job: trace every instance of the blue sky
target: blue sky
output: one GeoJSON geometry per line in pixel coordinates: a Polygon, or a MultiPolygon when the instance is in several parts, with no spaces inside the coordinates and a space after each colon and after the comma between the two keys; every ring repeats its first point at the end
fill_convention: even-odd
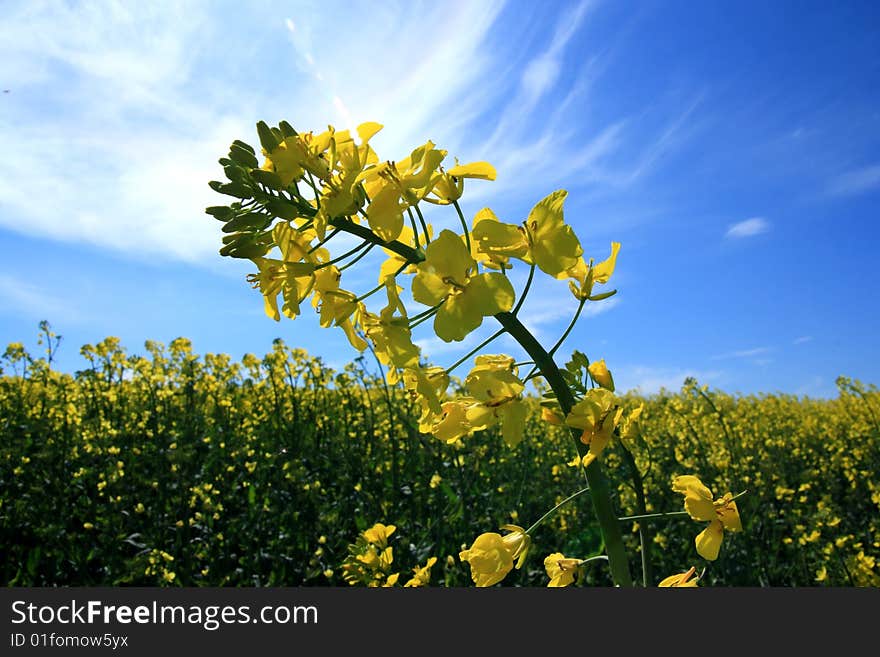
{"type": "MultiPolygon", "coordinates": [[[[46,318],[64,338],[58,366],[70,372],[83,366],[78,347],[113,334],[133,353],[143,353],[143,341],[190,337],[197,352],[266,353],[277,336],[339,367],[353,355],[340,331],[321,330],[311,315],[277,324],[263,315],[261,297],[244,280],[252,265],[219,257],[219,225],[202,211],[220,200],[206,185],[222,173],[216,161],[236,137],[257,144],[254,122],[287,120],[302,131],[374,120],[386,126],[372,141],[381,158],[398,159],[429,138],[463,161],[490,160],[499,172],[496,182],[468,182],[463,205],[467,215],[489,205],[504,221],[520,222],[535,202],[555,189],[567,188],[566,215],[590,257],[606,258],[611,240],[622,242],[612,300],[592,305],[560,353],[577,348],[608,363],[620,389],[677,389],[687,375],[728,392],[774,392],[831,397],[838,374],[878,383],[878,203],[880,195],[880,5],[870,2],[450,2],[69,3],[25,1],[6,4],[0,38],[0,165],[0,344],[21,340],[34,349],[37,323],[46,318]]],[[[527,299],[522,315],[541,340],[553,343],[575,308],[564,282],[542,281],[527,299]]],[[[431,361],[448,365],[496,328],[490,320],[464,343],[444,344],[425,331],[417,336],[431,361]]],[[[374,286],[372,270],[346,280],[358,292],[374,286]]],[[[443,212],[430,216],[437,227],[456,225],[443,212]]],[[[509,350],[510,344],[499,340],[489,351],[509,350]]]]}

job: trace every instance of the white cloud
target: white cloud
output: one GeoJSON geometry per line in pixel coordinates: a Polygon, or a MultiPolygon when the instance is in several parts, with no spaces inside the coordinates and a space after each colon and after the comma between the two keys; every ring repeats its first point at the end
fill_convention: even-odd
{"type": "Polygon", "coordinates": [[[771,225],[764,219],[759,217],[755,217],[730,225],[724,237],[736,239],[751,237],[768,231],[771,225]]]}
{"type": "Polygon", "coordinates": [[[711,356],[711,360],[739,359],[752,358],[765,355],[771,352],[772,348],[764,346],[754,348],[723,353],[711,356]]]}
{"type": "Polygon", "coordinates": [[[880,189],[880,165],[875,165],[849,171],[839,175],[830,182],[828,186],[828,191],[831,195],[838,196],[852,196],[880,189]]]}
{"type": "Polygon", "coordinates": [[[293,5],[249,4],[235,12],[217,11],[211,3],[115,3],[62,5],[35,1],[14,6],[0,26],[0,60],[5,88],[0,118],[17,129],[6,133],[5,151],[17,155],[0,160],[0,227],[41,237],[88,243],[144,259],[169,258],[210,265],[218,260],[219,224],[203,213],[206,207],[223,201],[206,183],[222,176],[217,160],[235,137],[255,143],[254,122],[288,120],[303,129],[322,129],[328,122],[346,128],[374,119],[387,127],[372,140],[381,157],[399,158],[428,138],[464,161],[490,159],[499,171],[498,183],[469,185],[469,198],[548,190],[568,183],[630,185],[681,139],[681,126],[696,105],[688,106],[626,163],[612,170],[604,163],[630,139],[626,116],[593,125],[583,116],[583,99],[605,65],[600,57],[580,57],[571,72],[568,56],[593,4],[585,1],[563,10],[530,62],[499,51],[495,28],[504,3],[449,3],[411,6],[407,3],[298,2],[293,5]],[[496,128],[485,140],[474,137],[478,119],[496,128]],[[248,29],[260,33],[262,42],[246,46],[248,29]]]}
{"type": "Polygon", "coordinates": [[[808,336],[803,336],[799,337],[794,340],[793,339],[793,344],[796,345],[804,344],[813,340],[812,336],[806,335],[808,336]]]}

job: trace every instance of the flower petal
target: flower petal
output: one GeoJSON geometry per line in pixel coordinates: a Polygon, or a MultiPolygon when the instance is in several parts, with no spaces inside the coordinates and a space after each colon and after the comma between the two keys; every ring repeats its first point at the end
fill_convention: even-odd
{"type": "Polygon", "coordinates": [[[723,537],[723,526],[720,520],[713,520],[707,528],[697,535],[695,542],[698,554],[705,559],[712,561],[716,560],[718,556],[723,537]]]}

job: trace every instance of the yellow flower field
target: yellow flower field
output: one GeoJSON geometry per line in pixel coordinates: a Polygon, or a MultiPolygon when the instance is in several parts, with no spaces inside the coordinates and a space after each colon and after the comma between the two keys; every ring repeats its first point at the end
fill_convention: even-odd
{"type": "MultiPolygon", "coordinates": [[[[361,358],[339,372],[279,340],[266,356],[247,355],[239,363],[222,354],[195,355],[186,339],[146,344],[146,356],[129,355],[116,338],[82,348],[84,367],[74,375],[59,373],[17,344],[7,346],[0,376],[0,545],[4,585],[324,585],[471,586],[478,576],[483,583],[526,586],[610,584],[600,536],[585,496],[562,506],[526,536],[522,529],[581,487],[580,461],[566,426],[545,422],[535,393],[522,398],[521,433],[514,441],[505,426],[506,417],[461,440],[445,441],[419,431],[420,404],[402,385],[385,386],[375,363],[361,358]]],[[[620,397],[627,412],[644,403],[637,431],[606,442],[601,455],[628,552],[638,555],[643,539],[650,549],[647,585],[784,586],[880,586],[880,394],[875,387],[840,378],[837,399],[821,400],[782,395],[732,396],[688,382],[681,390],[645,398],[620,397]],[[697,536],[716,531],[706,559],[697,536]],[[681,479],[674,491],[673,478],[697,473],[700,480],[681,479]]],[[[475,380],[452,382],[483,403],[494,403],[481,380],[496,394],[498,375],[488,360],[475,380]]],[[[635,557],[632,578],[643,584],[635,557]]],[[[579,431],[590,422],[574,419],[579,431]]]]}

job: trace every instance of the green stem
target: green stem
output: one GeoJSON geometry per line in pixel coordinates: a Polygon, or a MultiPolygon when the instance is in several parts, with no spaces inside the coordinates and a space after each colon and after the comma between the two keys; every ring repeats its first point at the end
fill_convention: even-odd
{"type": "Polygon", "coordinates": [[[315,271],[335,264],[345,259],[368,246],[367,250],[372,247],[366,240],[356,247],[341,255],[315,267],[315,271]]]}
{"type": "Polygon", "coordinates": [[[506,329],[502,328],[481,343],[456,362],[446,370],[447,375],[451,373],[455,369],[465,361],[495,339],[504,333],[506,329]]]}
{"type": "Polygon", "coordinates": [[[578,308],[567,329],[551,349],[548,353],[552,356],[560,347],[573,329],[586,302],[586,298],[582,298],[580,302],[578,308]]]}
{"type": "Polygon", "coordinates": [[[322,240],[318,242],[315,246],[311,248],[308,252],[310,254],[312,253],[329,241],[338,233],[343,229],[340,228],[336,228],[322,240]]]}
{"type": "Polygon", "coordinates": [[[685,516],[690,515],[685,511],[677,511],[675,512],[666,512],[629,516],[618,518],[619,521],[628,521],[645,519],[678,516],[685,516]]]}
{"type": "Polygon", "coordinates": [[[359,254],[352,260],[340,268],[340,272],[350,267],[355,264],[361,259],[367,255],[375,246],[375,244],[371,244],[359,254]]]}
{"type": "MultiPolygon", "coordinates": [[[[597,459],[584,469],[584,476],[588,486],[610,565],[613,581],[620,587],[632,587],[632,579],[618,519],[614,511],[609,483],[597,459]]],[[[523,348],[533,360],[556,395],[562,411],[566,416],[574,404],[574,397],[552,357],[519,320],[516,316],[509,312],[495,314],[496,319],[502,326],[523,348]]],[[[400,255],[412,265],[426,260],[424,253],[397,241],[385,242],[369,229],[344,218],[332,218],[329,223],[369,241],[380,245],[400,255]]],[[[580,456],[584,457],[589,449],[578,439],[577,432],[573,430],[572,437],[580,456]]],[[[414,207],[421,220],[421,215],[418,206],[414,207]]]]}
{"type": "Polygon", "coordinates": [[[385,288],[387,286],[383,283],[374,288],[366,293],[356,298],[355,303],[358,303],[371,296],[377,292],[385,288]]]}
{"type": "MultiPolygon", "coordinates": [[[[642,563],[643,586],[647,588],[653,584],[653,565],[651,559],[651,552],[653,540],[650,526],[646,523],[639,523],[640,550],[642,563]]],[[[647,514],[647,505],[643,479],[632,453],[621,441],[620,446],[623,457],[630,470],[639,513],[647,514]]]]}
{"type": "Polygon", "coordinates": [[[408,207],[407,212],[410,220],[411,226],[413,232],[415,245],[416,249],[420,249],[420,244],[418,231],[412,209],[408,207]]]}
{"type": "Polygon", "coordinates": [[[432,318],[439,310],[439,308],[432,308],[428,313],[422,316],[418,319],[409,324],[409,329],[411,330],[428,320],[432,318]]]}
{"type": "Polygon", "coordinates": [[[590,490],[588,486],[576,492],[563,500],[546,513],[528,528],[525,532],[526,534],[530,534],[546,519],[562,506],[584,493],[590,490]]]}
{"type": "Polygon", "coordinates": [[[412,322],[423,318],[427,316],[432,315],[437,312],[444,302],[442,302],[424,311],[408,318],[410,322],[412,322]]]}
{"type": "MultiPolygon", "coordinates": [[[[589,489],[594,509],[608,556],[613,580],[616,585],[623,587],[632,587],[632,580],[619,522],[613,507],[610,486],[599,461],[595,460],[583,471],[589,489]]],[[[567,416],[574,404],[573,394],[563,378],[553,358],[513,314],[504,312],[494,315],[498,321],[525,350],[534,361],[556,396],[563,414],[567,416]]],[[[578,432],[573,430],[572,437],[580,456],[585,456],[589,448],[578,439],[578,432]]]]}
{"type": "Polygon", "coordinates": [[[367,227],[356,223],[344,217],[332,218],[328,223],[333,226],[342,228],[344,231],[362,238],[372,243],[383,247],[401,256],[408,261],[408,264],[416,264],[425,260],[423,252],[417,250],[412,247],[397,241],[386,242],[379,237],[367,227]]]}
{"type": "Polygon", "coordinates": [[[460,207],[457,200],[452,202],[458,214],[464,233],[467,248],[469,253],[472,253],[471,247],[471,243],[469,231],[466,220],[460,207]]]}
{"type": "MultiPolygon", "coordinates": [[[[368,292],[356,298],[355,303],[362,301],[373,294],[384,288],[387,286],[386,282],[383,282],[368,292]]],[[[395,278],[400,272],[408,266],[408,263],[405,263],[393,274],[391,278],[395,278]]],[[[350,263],[341,269],[343,269],[354,264],[355,260],[350,263]]]]}
{"type": "Polygon", "coordinates": [[[431,243],[431,240],[427,225],[418,204],[413,206],[419,219],[420,223],[422,227],[425,239],[426,245],[431,243]]]}
{"type": "Polygon", "coordinates": [[[526,284],[520,297],[515,307],[512,311],[512,315],[517,315],[528,293],[533,280],[535,269],[535,264],[533,263],[530,267],[528,278],[526,284]]]}

